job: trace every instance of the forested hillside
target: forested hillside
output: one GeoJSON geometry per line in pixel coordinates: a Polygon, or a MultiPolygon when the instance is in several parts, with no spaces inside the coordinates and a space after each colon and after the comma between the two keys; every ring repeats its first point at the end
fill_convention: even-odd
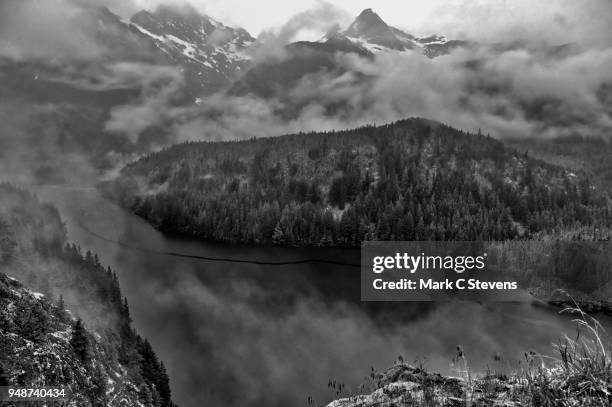
{"type": "Polygon", "coordinates": [[[551,233],[570,233],[575,237],[606,237],[611,215],[608,197],[593,187],[588,178],[533,158],[483,134],[469,134],[438,123],[421,119],[409,119],[378,127],[370,126],[344,131],[300,134],[238,142],[181,144],[145,157],[123,169],[119,177],[100,186],[105,194],[149,221],[162,231],[185,234],[211,240],[299,245],[324,245],[357,246],[364,240],[499,240],[531,237],[551,233]]]}
{"type": "Polygon", "coordinates": [[[133,406],[158,407],[173,406],[168,377],[162,362],[158,358],[147,340],[139,336],[132,326],[127,301],[122,296],[117,277],[113,270],[103,267],[97,255],[88,252],[83,254],[80,248],[67,243],[64,225],[56,209],[51,205],[40,203],[35,196],[6,184],[0,184],[0,375],[3,385],[22,386],[60,386],[69,388],[69,405],[82,406],[133,406]]]}
{"type": "Polygon", "coordinates": [[[609,140],[595,137],[568,136],[554,139],[521,139],[507,140],[508,144],[522,151],[528,151],[530,155],[541,158],[546,161],[557,164],[576,171],[582,171],[589,175],[593,183],[599,188],[612,192],[612,159],[612,145],[609,140]]]}

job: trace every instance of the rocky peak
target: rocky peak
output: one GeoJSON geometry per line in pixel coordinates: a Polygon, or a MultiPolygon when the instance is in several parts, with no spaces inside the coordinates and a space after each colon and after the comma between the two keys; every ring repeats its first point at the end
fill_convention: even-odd
{"type": "Polygon", "coordinates": [[[392,28],[387,25],[378,14],[377,14],[370,8],[363,11],[347,29],[344,34],[351,37],[361,38],[371,43],[394,49],[403,50],[407,48],[405,42],[400,40],[393,32],[392,28]]]}
{"type": "Polygon", "coordinates": [[[139,12],[132,17],[131,22],[138,25],[156,35],[162,35],[169,34],[187,41],[201,41],[207,36],[213,33],[220,24],[213,20],[207,16],[202,15],[196,10],[191,7],[187,9],[167,6],[160,6],[153,12],[149,12],[144,10],[139,12]]]}
{"type": "Polygon", "coordinates": [[[203,92],[213,92],[228,84],[244,69],[249,66],[249,57],[244,51],[255,39],[244,29],[229,27],[198,11],[190,6],[161,6],[151,12],[143,10],[135,14],[131,19],[132,26],[134,30],[148,37],[160,51],[183,68],[189,88],[197,95],[203,92]]]}
{"type": "Polygon", "coordinates": [[[349,31],[353,29],[356,32],[363,32],[368,30],[377,29],[389,29],[388,25],[383,21],[381,17],[377,14],[370,8],[363,10],[353,23],[349,28],[349,31]]]}

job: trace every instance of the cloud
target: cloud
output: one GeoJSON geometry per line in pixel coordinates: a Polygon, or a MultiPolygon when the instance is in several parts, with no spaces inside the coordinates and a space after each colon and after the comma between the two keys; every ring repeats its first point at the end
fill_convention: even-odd
{"type": "Polygon", "coordinates": [[[0,56],[6,56],[16,59],[38,58],[61,59],[92,59],[97,57],[103,52],[103,48],[93,40],[90,32],[80,25],[79,20],[81,9],[76,3],[65,0],[52,1],[24,0],[20,1],[6,0],[0,0],[0,56]]]}
{"type": "Polygon", "coordinates": [[[154,136],[149,139],[139,138],[144,130],[163,124],[164,110],[173,104],[185,81],[179,67],[164,65],[167,61],[138,38],[113,15],[103,8],[104,4],[116,8],[121,2],[100,3],[87,0],[60,0],[52,2],[37,0],[0,0],[0,76],[11,78],[0,83],[2,127],[0,143],[5,148],[2,165],[3,178],[35,183],[40,182],[94,182],[100,172],[123,164],[137,152],[148,152],[155,143],[165,144],[164,136],[154,136]]]}
{"type": "Polygon", "coordinates": [[[131,1],[122,2],[109,0],[102,2],[90,0],[59,0],[50,2],[42,0],[0,0],[0,58],[8,58],[12,60],[42,63],[48,66],[58,66],[62,67],[66,64],[103,63],[113,60],[143,60],[159,62],[154,48],[147,42],[130,33],[130,29],[124,24],[118,16],[110,11],[108,7],[115,11],[136,9],[131,1]]]}
{"type": "Polygon", "coordinates": [[[612,46],[612,9],[608,0],[587,0],[583,1],[563,0],[551,0],[543,2],[536,2],[528,0],[467,0],[451,1],[445,0],[440,3],[430,17],[424,20],[416,30],[422,33],[442,33],[454,38],[458,37],[483,42],[539,41],[551,44],[578,43],[584,46],[612,46]]]}
{"type": "Polygon", "coordinates": [[[382,53],[373,58],[363,58],[353,54],[336,54],[336,64],[341,69],[310,72],[293,85],[278,92],[271,98],[218,94],[205,99],[198,108],[191,109],[176,125],[178,141],[203,139],[218,140],[278,135],[303,131],[319,131],[346,128],[375,123],[380,124],[413,116],[426,117],[469,131],[482,130],[496,137],[558,137],[572,135],[609,137],[612,127],[612,48],[562,48],[540,47],[530,44],[520,47],[474,46],[467,49],[457,49],[447,55],[430,60],[418,52],[382,53]]]}
{"type": "Polygon", "coordinates": [[[172,104],[180,95],[185,84],[182,72],[177,67],[159,66],[130,63],[121,63],[112,66],[113,75],[111,75],[112,80],[121,83],[125,82],[142,88],[140,97],[127,104],[117,106],[111,109],[109,120],[105,124],[105,131],[126,134],[133,143],[137,143],[142,132],[149,128],[161,125],[172,116],[175,109],[172,104]]]}
{"type": "Polygon", "coordinates": [[[21,185],[40,182],[57,183],[70,183],[78,185],[96,176],[90,158],[65,147],[62,140],[62,117],[68,113],[64,107],[51,104],[32,106],[25,102],[3,101],[0,104],[0,120],[2,131],[0,135],[0,171],[3,181],[9,180],[21,185]]]}
{"type": "Polygon", "coordinates": [[[308,10],[295,14],[283,25],[278,29],[271,29],[265,30],[258,36],[257,41],[249,51],[255,63],[273,58],[281,59],[287,55],[283,47],[295,40],[297,36],[306,32],[313,33],[324,33],[337,25],[339,20],[346,22],[350,20],[350,16],[344,11],[330,3],[325,1],[319,1],[316,6],[308,10]]]}

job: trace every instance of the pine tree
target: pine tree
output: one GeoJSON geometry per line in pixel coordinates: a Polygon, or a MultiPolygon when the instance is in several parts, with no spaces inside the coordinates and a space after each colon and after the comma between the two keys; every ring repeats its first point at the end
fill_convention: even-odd
{"type": "Polygon", "coordinates": [[[72,339],[71,337],[70,344],[73,350],[76,355],[83,363],[87,363],[90,358],[90,353],[89,342],[86,331],[81,319],[79,317],[73,326],[72,339]]]}

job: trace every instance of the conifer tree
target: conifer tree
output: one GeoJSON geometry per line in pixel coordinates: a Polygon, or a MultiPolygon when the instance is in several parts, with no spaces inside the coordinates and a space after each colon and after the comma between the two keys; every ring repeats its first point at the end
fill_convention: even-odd
{"type": "Polygon", "coordinates": [[[76,355],[83,363],[87,363],[90,358],[90,353],[89,342],[86,331],[81,319],[79,317],[74,324],[73,327],[72,338],[71,336],[70,344],[73,350],[76,355]]]}

